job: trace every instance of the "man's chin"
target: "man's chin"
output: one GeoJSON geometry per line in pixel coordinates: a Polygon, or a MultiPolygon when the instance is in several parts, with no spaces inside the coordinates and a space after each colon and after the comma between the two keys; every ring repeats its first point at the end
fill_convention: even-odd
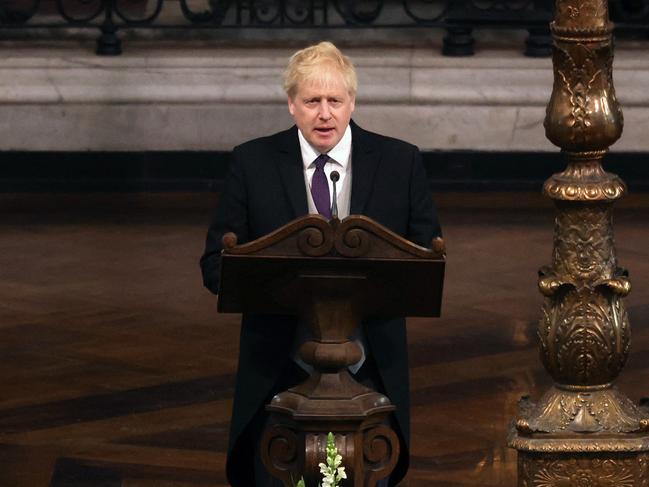
{"type": "Polygon", "coordinates": [[[316,149],[322,153],[325,153],[332,149],[337,143],[333,134],[332,135],[326,136],[316,135],[311,143],[316,149]]]}

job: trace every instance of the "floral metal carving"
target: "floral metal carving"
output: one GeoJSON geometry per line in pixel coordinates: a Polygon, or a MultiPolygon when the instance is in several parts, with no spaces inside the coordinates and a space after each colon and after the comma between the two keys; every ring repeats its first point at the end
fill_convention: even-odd
{"type": "Polygon", "coordinates": [[[555,144],[566,150],[578,152],[586,150],[605,150],[621,136],[623,120],[612,82],[612,46],[607,42],[585,42],[580,38],[578,43],[563,40],[556,42],[554,50],[555,78],[553,93],[547,109],[545,124],[547,137],[555,144]]]}
{"type": "Polygon", "coordinates": [[[566,152],[568,159],[568,166],[564,171],[553,175],[544,183],[544,193],[554,200],[590,202],[605,201],[613,202],[626,194],[626,185],[617,175],[605,172],[600,162],[607,155],[607,150],[593,150],[595,151],[571,152],[566,152]]]}
{"type": "Polygon", "coordinates": [[[588,28],[595,28],[603,26],[608,19],[608,2],[605,0],[574,0],[570,1],[557,1],[557,11],[556,16],[562,21],[564,26],[583,29],[588,28]]]}
{"type": "Polygon", "coordinates": [[[645,457],[635,458],[631,457],[609,458],[589,458],[585,457],[575,458],[546,458],[531,457],[524,462],[520,469],[528,480],[522,485],[526,487],[565,487],[569,486],[582,487],[647,487],[647,463],[645,457]]]}
{"type": "MultiPolygon", "coordinates": [[[[532,435],[536,432],[545,433],[601,433],[605,434],[616,433],[639,433],[647,431],[647,423],[638,419],[643,413],[630,400],[613,388],[606,388],[590,391],[568,391],[557,388],[551,388],[537,404],[527,403],[521,409],[521,417],[516,424],[517,431],[524,435],[532,435]]],[[[602,438],[592,438],[598,442],[596,450],[611,447],[601,442],[602,438]]]]}
{"type": "Polygon", "coordinates": [[[576,204],[563,203],[556,219],[553,259],[553,265],[540,270],[539,290],[546,297],[543,307],[543,315],[538,331],[542,360],[547,369],[557,383],[590,386],[612,382],[618,375],[627,360],[630,344],[630,330],[628,317],[622,299],[630,290],[630,284],[625,270],[617,267],[614,246],[610,206],[601,204],[576,204]]]}

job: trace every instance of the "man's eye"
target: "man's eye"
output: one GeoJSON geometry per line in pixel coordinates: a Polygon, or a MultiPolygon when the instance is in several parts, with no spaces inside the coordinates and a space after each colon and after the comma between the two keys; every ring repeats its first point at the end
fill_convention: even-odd
{"type": "Polygon", "coordinates": [[[338,106],[342,103],[341,100],[335,99],[333,99],[328,102],[333,106],[338,106]]]}

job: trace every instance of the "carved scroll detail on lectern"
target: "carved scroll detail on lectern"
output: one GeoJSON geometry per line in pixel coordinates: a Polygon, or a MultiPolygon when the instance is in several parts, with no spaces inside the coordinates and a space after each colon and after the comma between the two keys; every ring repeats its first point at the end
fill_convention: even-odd
{"type": "Polygon", "coordinates": [[[330,221],[319,215],[309,215],[294,221],[275,231],[252,242],[236,246],[237,238],[233,233],[225,233],[223,240],[226,254],[237,255],[270,255],[319,257],[323,256],[397,258],[443,258],[445,253],[444,241],[437,237],[431,244],[431,249],[416,245],[367,217],[360,215],[351,215],[342,221],[334,220],[330,221]]]}
{"type": "Polygon", "coordinates": [[[261,441],[262,454],[268,458],[272,459],[272,463],[267,467],[272,475],[280,479],[287,485],[295,485],[299,479],[294,478],[296,472],[301,470],[299,463],[300,456],[298,452],[300,445],[298,434],[294,431],[288,428],[278,425],[273,425],[265,431],[261,441]]]}
{"type": "Polygon", "coordinates": [[[363,445],[364,459],[366,465],[365,469],[371,482],[375,482],[383,478],[393,470],[397,463],[399,452],[399,444],[395,434],[392,430],[383,425],[379,425],[365,432],[363,445]]]}
{"type": "Polygon", "coordinates": [[[299,251],[306,256],[314,257],[318,257],[326,255],[331,251],[333,244],[333,235],[328,224],[324,222],[316,220],[312,225],[300,231],[297,242],[299,251]]]}

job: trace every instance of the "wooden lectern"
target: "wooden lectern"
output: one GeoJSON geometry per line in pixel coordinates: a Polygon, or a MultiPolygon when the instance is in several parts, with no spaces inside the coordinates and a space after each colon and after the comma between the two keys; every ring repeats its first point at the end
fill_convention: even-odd
{"type": "Polygon", "coordinates": [[[344,485],[358,487],[374,487],[377,481],[389,475],[395,467],[399,453],[399,443],[396,433],[388,426],[387,417],[395,408],[387,397],[356,382],[346,368],[358,362],[362,352],[356,342],[349,340],[356,327],[367,318],[392,318],[400,316],[439,316],[445,267],[443,241],[435,238],[431,250],[413,244],[367,217],[352,215],[340,222],[337,218],[328,220],[319,215],[308,215],[254,241],[238,246],[235,234],[225,234],[221,266],[221,282],[218,306],[219,312],[246,312],[296,315],[309,326],[314,338],[300,347],[300,357],[315,369],[305,382],[275,396],[266,407],[273,419],[262,437],[260,448],[263,462],[270,473],[291,487],[303,476],[308,486],[316,486],[321,480],[318,464],[325,461],[327,432],[333,432],[348,478],[344,485]]]}

